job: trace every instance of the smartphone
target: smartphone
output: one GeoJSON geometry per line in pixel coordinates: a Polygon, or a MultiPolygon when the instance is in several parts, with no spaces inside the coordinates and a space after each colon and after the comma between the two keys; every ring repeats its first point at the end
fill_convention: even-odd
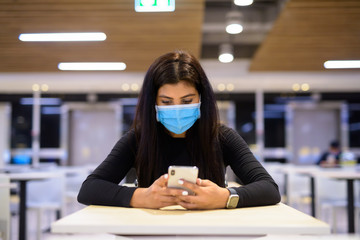
{"type": "Polygon", "coordinates": [[[195,183],[198,176],[198,168],[195,166],[169,166],[168,171],[168,177],[169,175],[168,182],[168,187],[175,188],[183,189],[187,191],[188,191],[189,195],[193,195],[194,194],[190,189],[186,188],[178,183],[178,180],[182,179],[190,182],[195,183]]]}

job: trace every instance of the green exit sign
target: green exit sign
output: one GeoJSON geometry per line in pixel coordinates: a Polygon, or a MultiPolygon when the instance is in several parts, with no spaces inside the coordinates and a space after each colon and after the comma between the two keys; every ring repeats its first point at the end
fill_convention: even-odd
{"type": "Polygon", "coordinates": [[[138,12],[170,12],[175,11],[175,0],[135,0],[135,11],[138,12]]]}

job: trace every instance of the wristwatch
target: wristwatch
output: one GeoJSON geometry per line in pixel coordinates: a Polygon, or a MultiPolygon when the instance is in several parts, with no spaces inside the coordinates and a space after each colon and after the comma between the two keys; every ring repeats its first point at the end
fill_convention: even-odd
{"type": "Polygon", "coordinates": [[[226,207],[227,209],[231,209],[236,208],[239,200],[239,196],[236,191],[235,189],[231,188],[226,188],[229,190],[230,194],[230,195],[227,201],[226,207]]]}

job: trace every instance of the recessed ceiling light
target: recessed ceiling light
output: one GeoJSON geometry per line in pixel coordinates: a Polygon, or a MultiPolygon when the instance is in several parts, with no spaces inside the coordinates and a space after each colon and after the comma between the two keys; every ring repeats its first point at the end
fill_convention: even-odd
{"type": "Polygon", "coordinates": [[[105,33],[101,32],[80,32],[78,33],[23,33],[19,35],[19,40],[29,42],[46,42],[51,41],[49,42],[64,41],[104,41],[107,37],[105,33]]]}
{"type": "Polygon", "coordinates": [[[123,91],[128,91],[130,89],[130,85],[126,83],[122,84],[122,87],[121,87],[123,91]]]}
{"type": "Polygon", "coordinates": [[[324,63],[324,67],[327,69],[349,69],[360,68],[360,60],[329,60],[324,63]]]}
{"type": "Polygon", "coordinates": [[[220,91],[224,91],[226,88],[225,84],[221,83],[217,85],[217,89],[220,91]]]}
{"type": "Polygon", "coordinates": [[[61,70],[66,71],[121,71],[126,69],[126,64],[122,62],[63,62],[58,64],[58,68],[61,70]]]}
{"type": "Polygon", "coordinates": [[[307,83],[303,83],[301,86],[301,90],[304,91],[309,91],[310,89],[310,85],[307,83]]]}
{"type": "Polygon", "coordinates": [[[294,83],[292,86],[293,91],[299,91],[301,87],[299,83],[294,83]]]}
{"type": "Polygon", "coordinates": [[[234,85],[230,83],[226,85],[226,89],[229,91],[233,91],[234,89],[234,85]]]}

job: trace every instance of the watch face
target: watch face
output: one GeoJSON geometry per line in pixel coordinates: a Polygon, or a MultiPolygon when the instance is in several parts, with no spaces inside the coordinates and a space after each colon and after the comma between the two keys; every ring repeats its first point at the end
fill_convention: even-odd
{"type": "Polygon", "coordinates": [[[231,195],[229,200],[228,205],[227,207],[230,208],[236,208],[237,206],[237,205],[239,198],[237,195],[231,195]]]}

